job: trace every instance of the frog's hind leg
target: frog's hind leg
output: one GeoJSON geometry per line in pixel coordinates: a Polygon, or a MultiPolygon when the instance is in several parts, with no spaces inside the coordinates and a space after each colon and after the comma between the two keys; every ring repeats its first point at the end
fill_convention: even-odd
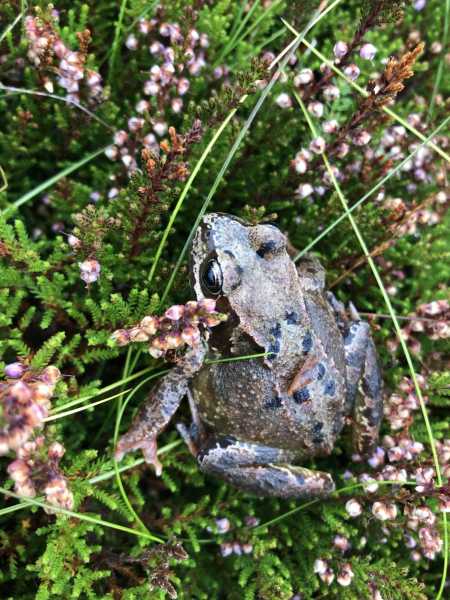
{"type": "Polygon", "coordinates": [[[290,464],[295,457],[295,452],[258,444],[243,442],[229,436],[211,439],[205,444],[197,455],[197,460],[202,471],[219,477],[231,484],[245,491],[261,496],[268,496],[286,498],[303,498],[326,497],[336,488],[330,475],[326,473],[312,470],[290,464]]]}
{"type": "Polygon", "coordinates": [[[353,443],[355,452],[366,455],[370,453],[377,442],[379,430],[383,414],[382,383],[381,373],[378,365],[376,349],[370,331],[370,325],[361,319],[354,305],[350,302],[348,312],[332,293],[327,293],[328,299],[333,309],[344,340],[347,382],[346,414],[353,412],[354,418],[353,443]]]}

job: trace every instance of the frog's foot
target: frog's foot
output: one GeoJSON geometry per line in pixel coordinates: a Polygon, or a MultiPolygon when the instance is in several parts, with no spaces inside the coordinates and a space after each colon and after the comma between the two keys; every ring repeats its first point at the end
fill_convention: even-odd
{"type": "Polygon", "coordinates": [[[350,305],[350,313],[352,318],[346,331],[343,335],[347,378],[347,393],[346,410],[347,414],[353,412],[354,419],[353,440],[354,451],[360,454],[366,455],[370,454],[376,444],[383,413],[382,382],[381,372],[378,365],[376,349],[370,332],[370,328],[367,322],[361,320],[354,306],[350,305]]]}
{"type": "Polygon", "coordinates": [[[201,470],[219,477],[231,484],[241,489],[259,496],[266,496],[286,498],[306,498],[325,497],[335,490],[334,482],[329,474],[289,464],[295,456],[294,452],[257,444],[241,442],[231,437],[222,437],[210,441],[199,453],[197,457],[201,470]]]}
{"type": "Polygon", "coordinates": [[[157,456],[157,444],[156,437],[148,435],[148,434],[141,437],[134,435],[134,432],[131,430],[119,439],[115,452],[115,457],[116,461],[120,461],[127,452],[141,449],[146,463],[153,465],[156,475],[160,476],[162,472],[162,465],[157,456]]]}

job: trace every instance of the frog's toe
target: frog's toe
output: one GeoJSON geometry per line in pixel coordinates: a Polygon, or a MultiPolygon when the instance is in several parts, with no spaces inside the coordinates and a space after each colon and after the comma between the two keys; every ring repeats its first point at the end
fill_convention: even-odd
{"type": "Polygon", "coordinates": [[[141,449],[146,463],[153,465],[156,475],[160,476],[162,472],[162,465],[157,456],[157,446],[156,437],[149,436],[138,438],[133,437],[126,434],[119,441],[116,447],[115,456],[116,461],[120,461],[129,452],[141,449]]]}

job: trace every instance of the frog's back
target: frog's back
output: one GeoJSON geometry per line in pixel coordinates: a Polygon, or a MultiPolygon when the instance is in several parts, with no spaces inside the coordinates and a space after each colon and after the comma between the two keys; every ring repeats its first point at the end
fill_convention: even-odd
{"type": "Polygon", "coordinates": [[[291,337],[290,351],[272,361],[261,358],[232,362],[219,363],[205,366],[193,380],[192,387],[201,418],[215,433],[234,436],[243,441],[253,441],[277,447],[296,450],[300,455],[309,456],[327,453],[332,449],[335,440],[342,428],[344,415],[345,380],[330,358],[326,357],[322,343],[313,330],[302,336],[300,330],[296,349],[291,337]],[[314,348],[315,353],[311,355],[310,366],[306,363],[308,353],[314,348]]]}

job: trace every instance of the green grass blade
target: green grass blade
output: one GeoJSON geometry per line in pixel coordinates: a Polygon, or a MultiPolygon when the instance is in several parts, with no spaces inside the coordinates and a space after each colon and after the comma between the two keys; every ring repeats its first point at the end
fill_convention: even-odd
{"type": "Polygon", "coordinates": [[[58,181],[82,167],[104,152],[107,147],[103,147],[89,154],[83,158],[67,167],[55,175],[20,197],[9,206],[3,210],[3,214],[6,218],[10,218],[16,211],[19,207],[25,204],[58,182],[58,181]]]}
{"type": "Polygon", "coordinates": [[[88,522],[113,529],[161,543],[165,541],[149,532],[145,532],[132,529],[125,526],[87,515],[86,513],[79,513],[55,506],[37,499],[25,498],[0,486],[0,493],[21,500],[25,500],[29,506],[38,506],[42,508],[50,509],[56,513],[88,522]]]}
{"type": "Polygon", "coordinates": [[[114,74],[115,64],[118,51],[120,43],[122,28],[127,2],[127,0],[122,0],[121,3],[118,18],[115,24],[115,28],[114,37],[111,49],[111,53],[109,57],[108,72],[108,80],[110,84],[114,74]]]}
{"type": "Polygon", "coordinates": [[[442,40],[442,48],[440,62],[437,71],[431,99],[428,112],[428,120],[431,120],[433,116],[436,99],[439,89],[445,65],[446,55],[446,48],[448,51],[448,38],[450,15],[450,0],[446,0],[446,4],[442,40]]]}

